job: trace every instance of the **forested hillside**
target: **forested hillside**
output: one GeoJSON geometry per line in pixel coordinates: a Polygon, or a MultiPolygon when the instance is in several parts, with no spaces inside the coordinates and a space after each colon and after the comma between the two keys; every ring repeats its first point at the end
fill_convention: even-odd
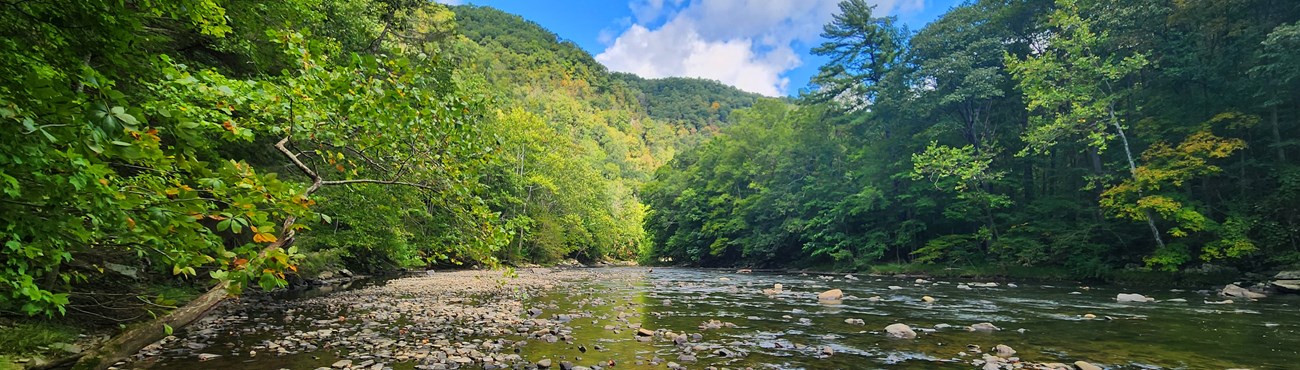
{"type": "Polygon", "coordinates": [[[652,172],[684,148],[697,143],[724,123],[712,106],[726,104],[728,109],[751,106],[758,96],[712,81],[680,79],[644,80],[611,74],[587,53],[536,24],[489,7],[453,6],[461,31],[470,42],[463,43],[471,69],[485,76],[500,108],[507,111],[501,118],[502,149],[506,152],[505,173],[495,187],[509,190],[494,202],[516,236],[498,255],[509,261],[552,262],[568,256],[591,262],[609,257],[633,261],[640,253],[644,237],[642,225],[645,209],[637,193],[652,172]],[[684,118],[655,114],[658,108],[682,112],[701,112],[684,118]]]}
{"type": "Polygon", "coordinates": [[[654,244],[650,259],[709,266],[833,266],[852,270],[892,262],[995,267],[1050,266],[1066,268],[1077,276],[1102,276],[1119,269],[1181,270],[1212,264],[1256,271],[1299,263],[1300,168],[1295,163],[1300,105],[1300,3],[1268,0],[1202,1],[1025,0],[967,2],[913,33],[902,28],[894,18],[880,16],[862,0],[849,0],[824,31],[825,43],[813,51],[831,58],[797,105],[771,101],[729,114],[734,123],[709,143],[677,156],[646,185],[647,229],[654,244]]]}
{"type": "Polygon", "coordinates": [[[644,206],[636,193],[656,168],[724,122],[717,105],[742,109],[756,98],[720,84],[691,81],[648,82],[677,92],[666,102],[623,77],[614,77],[582,50],[528,21],[490,8],[444,6],[420,1],[355,1],[217,2],[199,0],[174,2],[85,1],[68,4],[25,2],[5,5],[0,80],[0,210],[0,310],[7,315],[79,315],[110,325],[149,317],[180,301],[219,298],[251,286],[279,288],[295,277],[340,270],[377,271],[407,267],[549,263],[565,258],[593,261],[636,258],[642,247],[644,206]],[[663,120],[649,112],[649,101],[672,111],[709,113],[663,120]]]}

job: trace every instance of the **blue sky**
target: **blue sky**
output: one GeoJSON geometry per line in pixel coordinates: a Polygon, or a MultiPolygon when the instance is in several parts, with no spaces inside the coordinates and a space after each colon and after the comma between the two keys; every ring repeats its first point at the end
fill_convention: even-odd
{"type": "MultiPolygon", "coordinates": [[[[744,90],[772,96],[797,94],[825,60],[810,54],[809,50],[822,41],[819,36],[822,27],[838,9],[838,0],[578,0],[556,1],[521,0],[469,0],[472,4],[492,6],[533,21],[582,47],[613,71],[629,72],[651,78],[674,76],[701,77],[720,81],[744,90]]],[[[960,0],[867,0],[877,5],[876,14],[896,16],[912,30],[918,29],[960,2],[960,0]]]]}

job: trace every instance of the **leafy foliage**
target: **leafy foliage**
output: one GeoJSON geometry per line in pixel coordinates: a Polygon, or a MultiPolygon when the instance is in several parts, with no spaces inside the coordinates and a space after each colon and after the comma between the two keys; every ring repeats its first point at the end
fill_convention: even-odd
{"type": "Polygon", "coordinates": [[[1125,268],[1176,270],[1213,262],[1253,270],[1297,262],[1293,193],[1294,167],[1290,161],[1300,104],[1295,97],[1291,45],[1300,5],[1262,1],[1186,1],[1167,3],[1078,0],[971,1],[956,7],[916,33],[906,32],[862,1],[849,0],[825,28],[826,42],[815,51],[830,58],[798,105],[775,109],[735,110],[718,136],[664,165],[644,190],[650,209],[646,221],[651,261],[705,265],[784,265],[853,268],[891,262],[973,266],[1059,266],[1081,277],[1103,277],[1125,268]]]}

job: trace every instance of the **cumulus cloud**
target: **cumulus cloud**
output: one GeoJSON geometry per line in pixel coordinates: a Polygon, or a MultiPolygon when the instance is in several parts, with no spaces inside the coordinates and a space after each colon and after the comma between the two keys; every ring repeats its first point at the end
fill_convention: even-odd
{"type": "MultiPolygon", "coordinates": [[[[634,22],[615,37],[601,37],[608,47],[595,58],[612,70],[633,73],[650,78],[676,76],[697,77],[717,80],[744,90],[771,96],[785,95],[790,82],[785,73],[801,65],[799,54],[817,42],[822,27],[838,9],[838,0],[775,1],[766,0],[633,0],[629,5],[633,12],[634,22]]],[[[917,11],[923,7],[923,0],[870,0],[882,14],[895,14],[901,11],[917,11]]]]}

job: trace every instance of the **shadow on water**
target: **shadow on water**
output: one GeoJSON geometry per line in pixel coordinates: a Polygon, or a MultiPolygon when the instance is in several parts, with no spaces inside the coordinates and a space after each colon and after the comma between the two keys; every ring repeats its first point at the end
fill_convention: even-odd
{"type": "MultiPolygon", "coordinates": [[[[608,367],[612,361],[616,369],[663,369],[669,361],[689,367],[812,369],[973,369],[971,361],[980,357],[969,346],[990,350],[1001,343],[1015,349],[1018,358],[1038,363],[1086,361],[1113,369],[1291,368],[1300,357],[1300,296],[1273,296],[1260,301],[1218,305],[1207,302],[1223,300],[1212,293],[1148,288],[1141,292],[1160,301],[1142,304],[1117,304],[1113,298],[1125,288],[1101,286],[1087,287],[1065,283],[980,286],[958,281],[922,281],[863,276],[855,278],[766,273],[745,274],[687,269],[657,269],[636,279],[583,281],[522,299],[522,310],[541,309],[539,317],[565,321],[573,341],[549,342],[520,334],[508,338],[527,341],[517,352],[531,363],[542,359],[608,367]],[[882,328],[893,323],[908,324],[920,334],[915,340],[887,339],[882,328]],[[832,288],[844,290],[845,298],[837,305],[818,304],[816,293],[832,288]],[[968,331],[965,327],[985,321],[999,327],[999,331],[968,331]],[[648,342],[637,338],[638,327],[660,332],[648,342]],[[785,289],[773,297],[761,291],[779,282],[785,289]],[[687,336],[677,344],[664,331],[687,336]],[[863,325],[846,324],[846,319],[862,319],[863,325]],[[924,295],[935,299],[930,304],[921,300],[924,295]],[[695,361],[680,356],[693,353],[695,361]]],[[[231,355],[204,362],[203,369],[295,369],[328,366],[337,359],[337,351],[324,350],[281,356],[240,356],[254,344],[276,336],[275,323],[283,313],[274,311],[276,305],[247,304],[225,314],[248,318],[248,328],[219,334],[211,346],[231,355]]],[[[169,348],[175,356],[148,365],[158,369],[192,369],[192,353],[207,349],[169,348]]],[[[329,321],[339,314],[330,310],[296,312],[329,321]]],[[[305,299],[327,293],[318,290],[274,299],[305,299]]],[[[384,283],[382,279],[354,282],[366,287],[384,283]]],[[[414,364],[398,362],[388,366],[399,369],[411,369],[414,364]]],[[[306,330],[290,326],[278,330],[306,330]]]]}

